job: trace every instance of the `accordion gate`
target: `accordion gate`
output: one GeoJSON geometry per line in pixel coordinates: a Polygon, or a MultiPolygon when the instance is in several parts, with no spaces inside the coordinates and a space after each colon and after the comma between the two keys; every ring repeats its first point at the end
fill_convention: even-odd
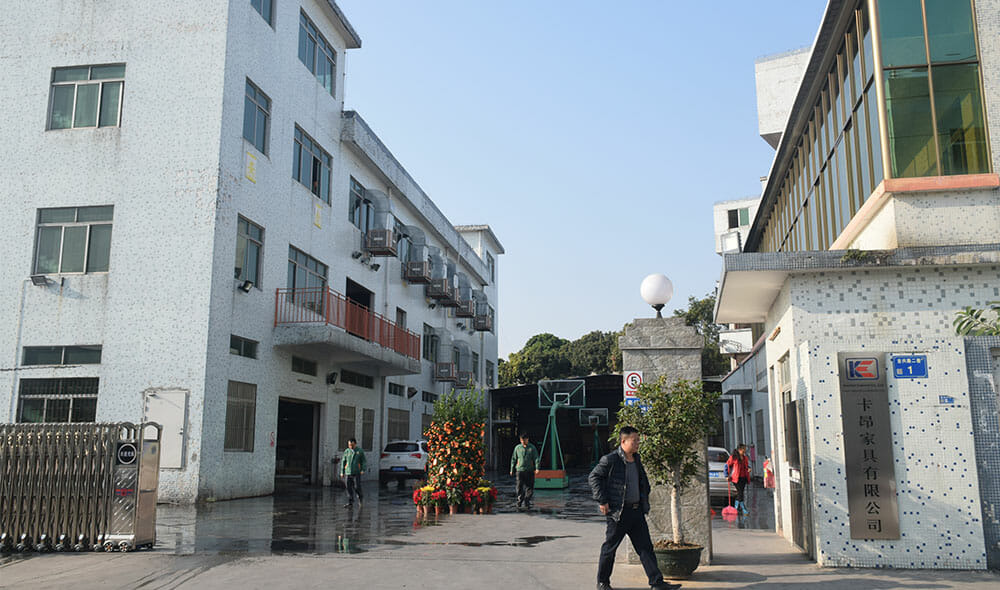
{"type": "Polygon", "coordinates": [[[0,424],[0,552],[128,550],[152,546],[155,542],[155,511],[158,481],[161,426],[152,422],[137,424],[122,423],[76,423],[0,424]],[[145,435],[155,431],[155,437],[145,435]]]}

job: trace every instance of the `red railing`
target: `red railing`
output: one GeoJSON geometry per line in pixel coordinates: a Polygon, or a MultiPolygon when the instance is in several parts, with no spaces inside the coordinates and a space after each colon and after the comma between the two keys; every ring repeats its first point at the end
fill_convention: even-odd
{"type": "Polygon", "coordinates": [[[324,323],[342,328],[349,333],[393,350],[408,357],[419,360],[421,351],[420,336],[397,325],[380,314],[375,313],[328,288],[276,289],[275,318],[275,326],[302,323],[324,323]]]}

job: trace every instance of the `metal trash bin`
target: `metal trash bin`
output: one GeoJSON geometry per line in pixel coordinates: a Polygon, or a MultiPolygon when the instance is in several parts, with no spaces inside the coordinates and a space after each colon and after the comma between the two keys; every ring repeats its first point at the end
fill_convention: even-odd
{"type": "Polygon", "coordinates": [[[122,423],[70,423],[0,424],[0,551],[45,551],[128,550],[152,546],[155,542],[155,510],[162,426],[152,422],[140,424],[122,423]]]}

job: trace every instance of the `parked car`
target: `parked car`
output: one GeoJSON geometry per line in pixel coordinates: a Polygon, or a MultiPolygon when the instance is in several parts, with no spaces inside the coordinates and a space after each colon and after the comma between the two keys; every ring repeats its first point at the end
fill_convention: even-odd
{"type": "Polygon", "coordinates": [[[386,444],[380,456],[379,463],[379,481],[381,486],[387,485],[389,481],[395,480],[401,488],[407,479],[412,478],[421,479],[425,477],[428,452],[427,442],[422,440],[402,441],[396,440],[386,444]]]}
{"type": "Polygon", "coordinates": [[[707,456],[709,472],[709,479],[710,497],[715,498],[726,498],[729,494],[729,484],[726,474],[726,463],[730,455],[726,449],[719,447],[708,447],[707,452],[707,456]]]}

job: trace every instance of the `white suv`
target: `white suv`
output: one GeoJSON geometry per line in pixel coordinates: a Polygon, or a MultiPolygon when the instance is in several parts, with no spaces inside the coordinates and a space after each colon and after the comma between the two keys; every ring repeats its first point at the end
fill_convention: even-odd
{"type": "Polygon", "coordinates": [[[421,479],[425,477],[428,452],[427,442],[422,440],[402,441],[396,441],[388,442],[380,455],[379,464],[379,479],[380,485],[384,486],[391,480],[398,480],[398,486],[402,487],[406,479],[411,478],[421,479]]]}

